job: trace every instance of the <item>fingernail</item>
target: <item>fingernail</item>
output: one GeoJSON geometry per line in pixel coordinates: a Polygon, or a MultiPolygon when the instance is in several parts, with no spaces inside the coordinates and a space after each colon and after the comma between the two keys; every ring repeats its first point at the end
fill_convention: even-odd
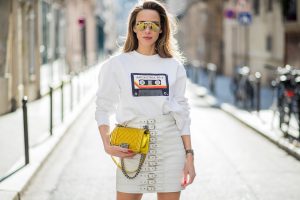
{"type": "Polygon", "coordinates": [[[133,153],[133,151],[132,150],[128,150],[128,153],[133,153]]]}

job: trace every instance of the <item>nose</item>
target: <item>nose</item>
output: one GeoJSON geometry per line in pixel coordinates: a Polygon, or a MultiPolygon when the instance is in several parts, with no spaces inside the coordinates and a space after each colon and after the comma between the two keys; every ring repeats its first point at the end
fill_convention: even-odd
{"type": "Polygon", "coordinates": [[[150,26],[146,26],[145,32],[146,31],[151,31],[151,27],[150,26]]]}
{"type": "Polygon", "coordinates": [[[145,30],[145,33],[150,33],[151,31],[151,29],[148,25],[145,30]]]}

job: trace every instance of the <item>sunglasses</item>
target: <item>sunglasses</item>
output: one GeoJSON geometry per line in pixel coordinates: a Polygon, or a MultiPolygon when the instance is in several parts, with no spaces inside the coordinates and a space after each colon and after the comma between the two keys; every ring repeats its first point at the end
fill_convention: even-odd
{"type": "Polygon", "coordinates": [[[161,29],[160,28],[159,24],[149,21],[141,21],[136,23],[136,27],[139,31],[143,31],[149,27],[149,29],[155,31],[153,32],[157,32],[161,29]]]}

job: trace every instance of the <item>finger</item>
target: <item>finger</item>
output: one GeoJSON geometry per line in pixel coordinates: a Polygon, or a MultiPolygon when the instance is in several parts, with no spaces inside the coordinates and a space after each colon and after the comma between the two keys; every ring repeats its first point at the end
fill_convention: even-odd
{"type": "Polygon", "coordinates": [[[129,156],[131,156],[133,153],[130,154],[126,152],[127,153],[120,151],[115,151],[113,154],[113,156],[120,157],[118,158],[123,158],[129,156]]]}
{"type": "Polygon", "coordinates": [[[132,150],[125,148],[120,147],[118,146],[114,146],[115,150],[125,153],[132,153],[132,150]]]}
{"type": "Polygon", "coordinates": [[[187,183],[187,178],[188,174],[186,170],[184,170],[183,173],[183,177],[182,184],[181,185],[185,187],[187,183]]]}
{"type": "Polygon", "coordinates": [[[192,184],[194,180],[195,176],[195,173],[191,173],[190,175],[189,173],[189,180],[187,184],[188,185],[192,184]]]}

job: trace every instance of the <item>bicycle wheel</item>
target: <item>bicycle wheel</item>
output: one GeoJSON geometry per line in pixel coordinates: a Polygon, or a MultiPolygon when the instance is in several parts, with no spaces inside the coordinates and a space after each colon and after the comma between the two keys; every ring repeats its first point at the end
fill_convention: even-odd
{"type": "Polygon", "coordinates": [[[287,98],[284,98],[282,102],[282,104],[279,108],[279,126],[281,130],[284,135],[284,137],[287,137],[288,135],[289,125],[290,127],[291,112],[292,106],[290,102],[289,103],[287,98]]]}

